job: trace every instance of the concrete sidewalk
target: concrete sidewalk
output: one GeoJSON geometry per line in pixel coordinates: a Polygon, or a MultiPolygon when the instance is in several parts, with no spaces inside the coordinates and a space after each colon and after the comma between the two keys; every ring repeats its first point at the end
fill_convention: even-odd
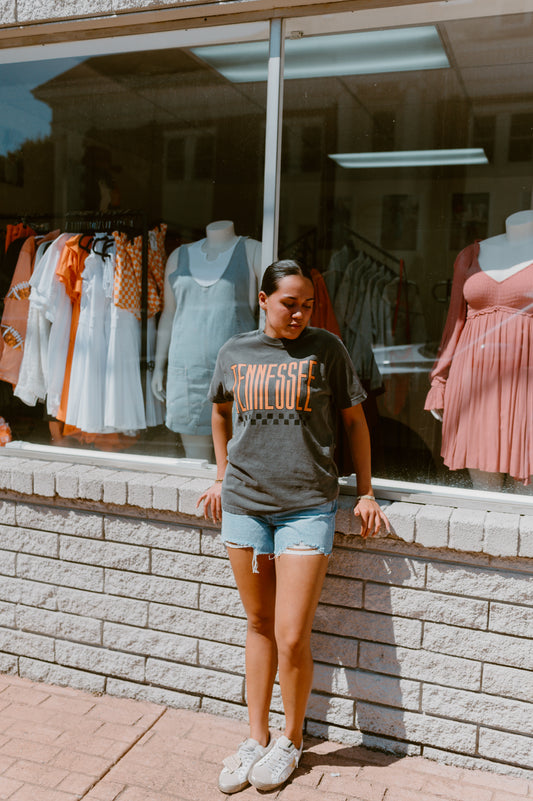
{"type": "MultiPolygon", "coordinates": [[[[41,684],[9,675],[0,675],[0,799],[23,801],[221,801],[226,797],[215,788],[221,761],[247,733],[245,724],[223,718],[133,700],[93,695],[81,691],[41,684]]],[[[291,783],[280,790],[261,795],[252,787],[234,796],[237,800],[269,798],[285,801],[526,801],[533,801],[533,780],[444,766],[418,757],[399,758],[359,748],[306,738],[303,760],[291,783]]]]}

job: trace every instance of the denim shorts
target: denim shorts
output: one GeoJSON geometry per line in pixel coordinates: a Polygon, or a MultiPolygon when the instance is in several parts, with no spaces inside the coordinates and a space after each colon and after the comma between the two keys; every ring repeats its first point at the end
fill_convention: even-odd
{"type": "Polygon", "coordinates": [[[222,542],[228,547],[253,548],[253,571],[257,573],[257,556],[262,555],[278,556],[289,549],[293,552],[302,553],[310,550],[328,556],[332,551],[335,527],[335,519],[337,508],[337,499],[317,506],[299,510],[263,515],[234,514],[223,510],[221,533],[222,542]]]}

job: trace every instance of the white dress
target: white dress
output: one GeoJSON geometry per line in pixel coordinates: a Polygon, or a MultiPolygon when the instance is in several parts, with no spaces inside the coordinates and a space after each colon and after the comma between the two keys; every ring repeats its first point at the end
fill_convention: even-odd
{"type": "Polygon", "coordinates": [[[37,293],[35,291],[35,278],[42,274],[42,268],[39,273],[39,267],[45,259],[46,248],[51,246],[49,242],[42,242],[37,249],[32,276],[29,281],[30,287],[30,294],[26,333],[17,384],[14,390],[14,395],[22,400],[26,405],[35,406],[38,401],[44,401],[46,394],[46,385],[41,356],[43,341],[47,345],[50,325],[38,303],[37,293]]]}
{"type": "MultiPolygon", "coordinates": [[[[141,382],[140,359],[140,324],[134,314],[111,303],[105,382],[105,406],[104,417],[106,426],[115,431],[131,434],[146,427],[146,420],[141,382]]],[[[112,299],[113,291],[112,266],[114,271],[115,252],[113,248],[106,258],[106,275],[104,281],[106,292],[112,299]]]]}
{"type": "Polygon", "coordinates": [[[110,299],[106,298],[103,279],[104,263],[102,256],[93,250],[86,259],[82,279],[80,310],[72,361],[68,402],[65,422],[87,433],[108,433],[105,424],[105,380],[107,356],[107,343],[110,319],[110,299]]]}
{"type": "Polygon", "coordinates": [[[41,257],[36,259],[35,267],[30,280],[30,305],[24,353],[15,394],[28,405],[32,405],[48,396],[47,411],[54,416],[58,409],[61,396],[66,360],[70,327],[71,304],[55,272],[65,242],[70,238],[70,234],[62,234],[52,242],[41,257]],[[54,332],[54,338],[50,347],[51,326],[58,317],[54,332]],[[66,340],[61,332],[66,330],[66,340]]]}

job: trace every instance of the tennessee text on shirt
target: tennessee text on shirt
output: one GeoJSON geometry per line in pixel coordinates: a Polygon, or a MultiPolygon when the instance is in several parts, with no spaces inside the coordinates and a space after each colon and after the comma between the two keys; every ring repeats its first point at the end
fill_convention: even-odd
{"type": "Polygon", "coordinates": [[[280,364],[270,363],[238,363],[231,366],[234,378],[233,395],[239,412],[259,410],[279,410],[312,411],[310,403],[311,387],[316,378],[314,370],[318,362],[313,359],[303,359],[280,364]]]}

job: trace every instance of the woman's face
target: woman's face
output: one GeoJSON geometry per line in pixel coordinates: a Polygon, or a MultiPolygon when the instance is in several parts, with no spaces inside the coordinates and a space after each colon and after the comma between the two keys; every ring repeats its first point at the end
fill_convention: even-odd
{"type": "Polygon", "coordinates": [[[288,275],[281,279],[275,292],[268,296],[263,292],[259,291],[259,304],[266,314],[265,334],[273,338],[297,339],[309,322],[313,310],[314,292],[313,284],[310,280],[299,275],[288,275]]]}

